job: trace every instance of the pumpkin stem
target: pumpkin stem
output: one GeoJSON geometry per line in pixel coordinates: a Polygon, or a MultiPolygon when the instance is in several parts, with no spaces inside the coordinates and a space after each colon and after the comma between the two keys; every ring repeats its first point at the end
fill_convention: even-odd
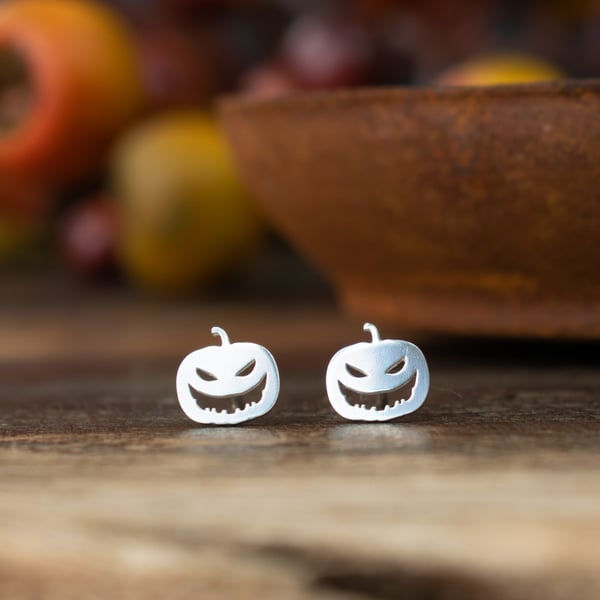
{"type": "Polygon", "coordinates": [[[228,335],[225,331],[225,330],[220,327],[215,326],[211,330],[212,335],[221,338],[222,345],[229,345],[230,341],[228,335]]]}
{"type": "Polygon", "coordinates": [[[378,330],[376,326],[370,323],[365,323],[363,327],[364,332],[365,331],[369,331],[371,334],[373,343],[376,342],[381,341],[380,335],[378,330]]]}

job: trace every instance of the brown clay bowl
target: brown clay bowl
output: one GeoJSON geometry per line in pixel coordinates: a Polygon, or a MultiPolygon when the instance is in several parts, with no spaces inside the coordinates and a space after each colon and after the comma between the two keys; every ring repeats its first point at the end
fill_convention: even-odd
{"type": "Polygon", "coordinates": [[[221,114],[243,174],[268,220],[332,281],[345,308],[363,318],[414,329],[448,333],[600,339],[600,80],[478,88],[369,89],[300,95],[268,100],[229,98],[221,105],[221,114]]]}

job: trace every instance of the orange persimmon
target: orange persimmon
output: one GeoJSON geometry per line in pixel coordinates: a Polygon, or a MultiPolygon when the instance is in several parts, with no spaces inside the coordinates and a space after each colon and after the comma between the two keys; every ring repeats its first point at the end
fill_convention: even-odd
{"type": "Polygon", "coordinates": [[[0,4],[0,169],[52,182],[60,182],[85,175],[98,165],[114,135],[144,107],[145,100],[136,50],[125,25],[111,10],[91,0],[9,0],[0,4]]]}

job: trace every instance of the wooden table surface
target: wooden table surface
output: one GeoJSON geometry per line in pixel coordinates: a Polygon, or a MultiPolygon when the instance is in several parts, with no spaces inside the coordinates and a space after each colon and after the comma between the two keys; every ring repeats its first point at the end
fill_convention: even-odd
{"type": "MultiPolygon", "coordinates": [[[[600,377],[597,345],[415,338],[429,358],[432,381],[430,397],[419,413],[388,424],[354,424],[337,417],[330,408],[324,391],[324,370],[329,356],[342,345],[364,339],[360,321],[341,316],[330,301],[290,299],[268,303],[257,298],[207,299],[186,303],[161,303],[118,291],[82,291],[57,283],[6,279],[0,287],[0,598],[304,598],[517,599],[600,598],[600,377]],[[178,409],[173,378],[178,362],[189,350],[213,342],[208,329],[215,323],[227,328],[233,340],[253,340],[269,346],[278,360],[282,377],[280,400],[272,413],[250,424],[225,428],[196,426],[178,409]]],[[[394,334],[381,326],[385,338],[394,334]]]]}

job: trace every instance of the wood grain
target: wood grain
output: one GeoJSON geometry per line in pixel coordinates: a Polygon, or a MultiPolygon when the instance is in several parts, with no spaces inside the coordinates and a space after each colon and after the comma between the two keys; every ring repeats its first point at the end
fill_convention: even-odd
{"type": "Polygon", "coordinates": [[[324,394],[323,373],[327,357],[338,344],[362,339],[359,323],[344,320],[327,303],[296,304],[270,309],[258,304],[209,301],[185,305],[152,304],[121,294],[45,290],[46,303],[24,301],[16,290],[4,290],[0,332],[0,598],[347,598],[475,599],[600,598],[600,380],[597,346],[419,339],[431,365],[432,392],[422,410],[398,422],[374,425],[345,423],[332,412],[324,394]],[[209,342],[208,324],[229,324],[230,334],[269,344],[281,362],[282,392],[275,411],[250,425],[227,428],[195,427],[179,410],[173,389],[177,361],[192,347],[209,342]]]}

